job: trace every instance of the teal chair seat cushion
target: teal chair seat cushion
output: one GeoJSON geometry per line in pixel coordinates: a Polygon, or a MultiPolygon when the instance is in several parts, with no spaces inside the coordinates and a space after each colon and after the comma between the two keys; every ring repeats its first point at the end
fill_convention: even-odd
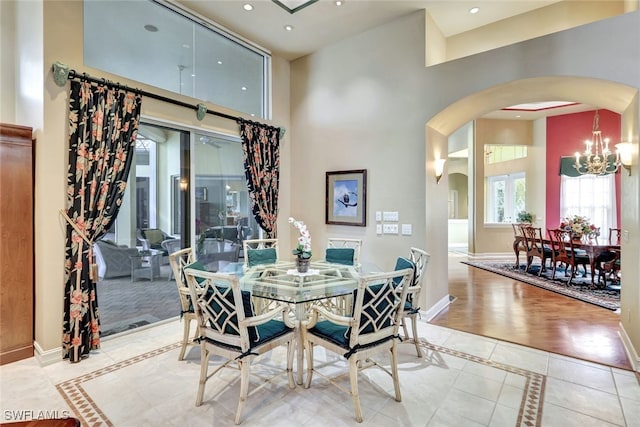
{"type": "Polygon", "coordinates": [[[277,262],[277,254],[275,248],[267,248],[263,249],[247,249],[247,266],[252,267],[259,265],[268,264],[272,264],[277,262]]]}
{"type": "Polygon", "coordinates": [[[325,258],[326,262],[345,265],[354,265],[354,261],[355,251],[353,248],[326,248],[325,258]]]}
{"type": "Polygon", "coordinates": [[[314,327],[309,330],[309,332],[343,348],[348,349],[348,341],[349,327],[336,324],[327,320],[323,320],[316,323],[314,327]]]}
{"type": "MultiPolygon", "coordinates": [[[[258,339],[250,341],[250,348],[251,348],[270,341],[279,337],[293,330],[287,326],[284,322],[272,319],[267,322],[266,323],[250,329],[257,329],[258,339]]],[[[240,347],[231,345],[217,341],[207,337],[206,341],[218,346],[230,349],[236,351],[241,351],[240,347]]]]}

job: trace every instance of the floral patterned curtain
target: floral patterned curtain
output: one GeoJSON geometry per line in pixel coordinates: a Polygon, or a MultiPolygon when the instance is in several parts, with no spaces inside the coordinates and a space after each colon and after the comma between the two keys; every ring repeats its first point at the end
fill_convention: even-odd
{"type": "Polygon", "coordinates": [[[268,126],[263,124],[239,119],[242,143],[246,178],[253,214],[257,222],[266,233],[266,238],[277,238],[277,225],[280,159],[279,154],[279,128],[268,126]]]}
{"type": "Polygon", "coordinates": [[[63,357],[75,363],[89,356],[89,351],[100,347],[100,324],[95,282],[97,275],[90,274],[93,257],[92,246],[94,241],[103,235],[114,222],[121,205],[133,156],[139,123],[141,95],[100,85],[93,85],[85,81],[71,81],[69,108],[69,156],[67,186],[67,208],[63,213],[67,220],[63,336],[62,340],[63,357]]]}

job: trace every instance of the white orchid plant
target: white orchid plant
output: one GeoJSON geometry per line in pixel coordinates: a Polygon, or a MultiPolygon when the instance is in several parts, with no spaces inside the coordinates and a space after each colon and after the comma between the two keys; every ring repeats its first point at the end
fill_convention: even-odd
{"type": "Polygon", "coordinates": [[[293,255],[303,259],[308,259],[312,256],[311,247],[311,239],[310,234],[304,222],[295,220],[292,216],[287,221],[297,228],[300,234],[297,241],[298,243],[296,248],[292,251],[293,255]]]}

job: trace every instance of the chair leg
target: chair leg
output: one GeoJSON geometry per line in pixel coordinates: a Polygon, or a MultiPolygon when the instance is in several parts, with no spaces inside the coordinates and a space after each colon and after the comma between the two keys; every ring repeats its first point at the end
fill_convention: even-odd
{"type": "Polygon", "coordinates": [[[202,403],[205,386],[207,379],[207,370],[209,361],[210,353],[205,348],[204,344],[201,344],[201,366],[199,384],[196,400],[196,406],[200,406],[202,403]]]}
{"type": "Polygon", "coordinates": [[[391,366],[395,392],[395,400],[398,402],[402,401],[399,379],[397,363],[397,346],[395,342],[394,343],[390,350],[391,356],[391,366]]]}
{"type": "MultiPolygon", "coordinates": [[[[293,363],[295,344],[295,340],[290,340],[287,345],[287,373],[289,385],[290,390],[295,388],[295,382],[293,376],[293,363]]],[[[302,367],[298,368],[302,370],[302,367]]]]}
{"type": "Polygon", "coordinates": [[[182,320],[184,324],[183,325],[183,337],[181,349],[178,359],[180,361],[184,360],[187,345],[189,340],[190,330],[191,319],[189,319],[183,318],[182,320]]]}
{"type": "Polygon", "coordinates": [[[353,400],[356,418],[356,422],[360,423],[363,421],[362,412],[360,404],[358,389],[358,363],[357,358],[352,356],[349,360],[349,368],[352,400],[353,400]]]}
{"type": "Polygon", "coordinates": [[[412,325],[413,339],[417,354],[417,357],[422,358],[423,354],[421,349],[419,343],[417,328],[417,314],[411,314],[410,317],[412,325]]]}
{"type": "Polygon", "coordinates": [[[240,424],[241,417],[243,408],[248,396],[249,376],[250,361],[250,357],[245,358],[247,359],[239,360],[238,362],[240,369],[241,376],[240,393],[238,405],[236,413],[235,422],[236,426],[240,424]]]}
{"type": "Polygon", "coordinates": [[[406,323],[406,316],[403,316],[401,319],[401,325],[403,329],[405,339],[409,338],[410,337],[406,323]]]}
{"type": "MultiPolygon", "coordinates": [[[[313,368],[314,364],[313,359],[313,342],[307,340],[305,341],[307,356],[307,376],[306,381],[303,388],[309,388],[312,380],[313,368]]],[[[298,369],[302,369],[302,366],[298,366],[298,369]]]]}

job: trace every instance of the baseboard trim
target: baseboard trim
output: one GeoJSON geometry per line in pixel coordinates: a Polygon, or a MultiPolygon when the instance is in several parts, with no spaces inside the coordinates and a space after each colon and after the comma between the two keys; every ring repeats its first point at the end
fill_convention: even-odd
{"type": "Polygon", "coordinates": [[[624,347],[631,364],[634,371],[640,372],[640,356],[636,351],[621,321],[619,324],[620,327],[618,332],[622,341],[624,347]]]}
{"type": "Polygon", "coordinates": [[[37,341],[34,341],[34,345],[35,353],[34,355],[40,366],[47,366],[58,362],[62,360],[62,347],[58,347],[51,350],[45,350],[39,345],[37,341]]]}
{"type": "Polygon", "coordinates": [[[420,313],[426,320],[428,322],[434,318],[443,310],[449,306],[450,302],[450,295],[448,294],[440,300],[426,311],[421,311],[420,313]]]}

